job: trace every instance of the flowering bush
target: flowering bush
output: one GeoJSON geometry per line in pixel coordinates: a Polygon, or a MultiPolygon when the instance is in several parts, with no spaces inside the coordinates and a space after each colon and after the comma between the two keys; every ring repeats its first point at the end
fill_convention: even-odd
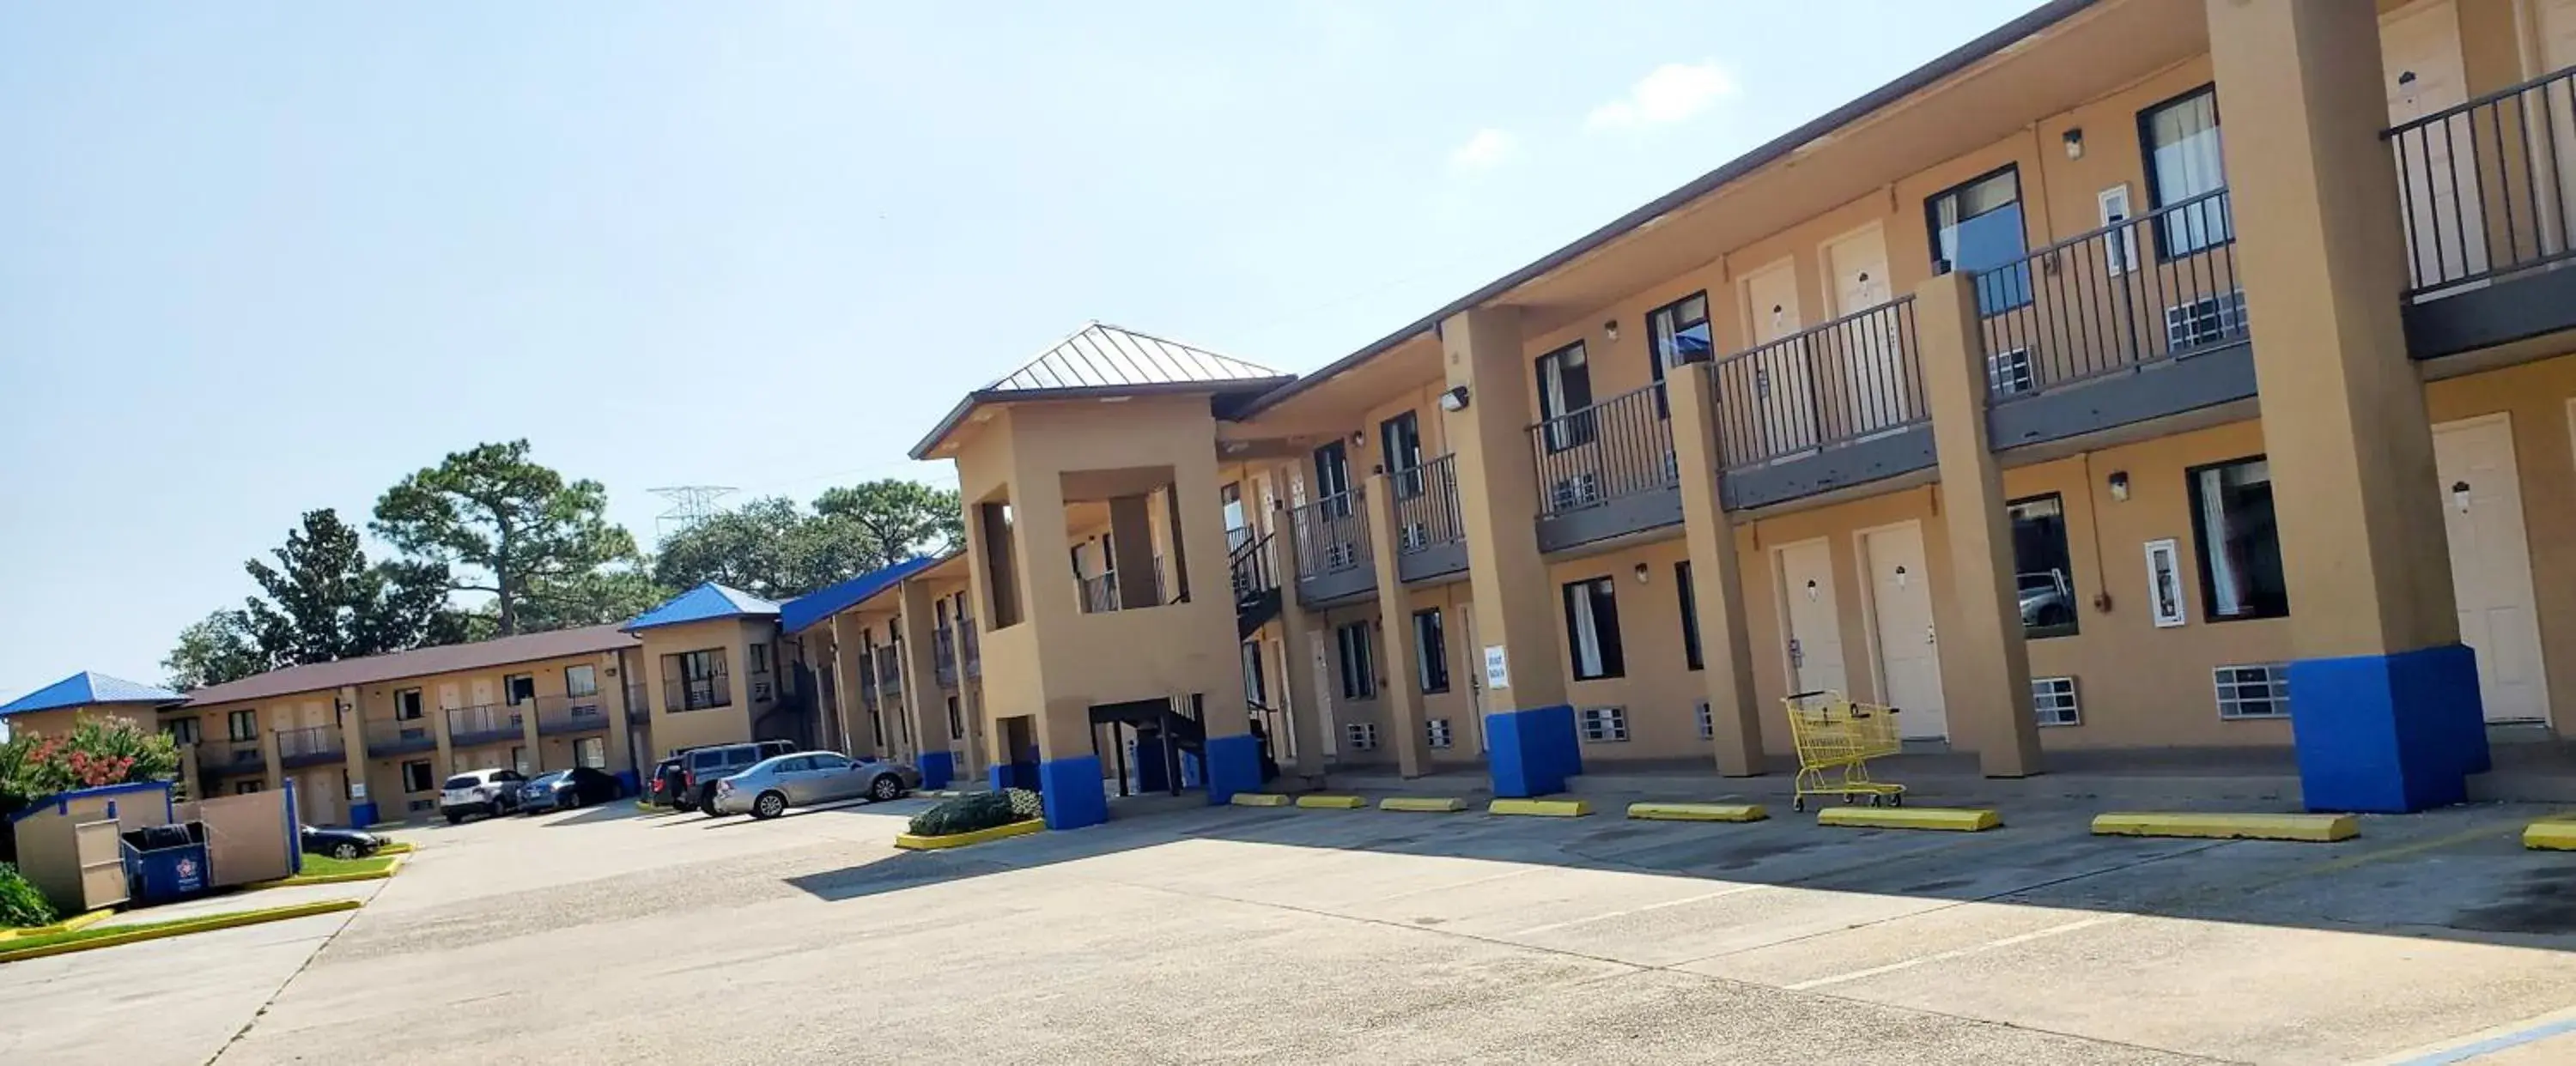
{"type": "Polygon", "coordinates": [[[178,767],[177,747],[167,735],[147,731],[125,719],[81,718],[66,735],[17,734],[0,747],[0,809],[14,809],[43,796],[70,790],[148,780],[175,779],[178,767]]]}

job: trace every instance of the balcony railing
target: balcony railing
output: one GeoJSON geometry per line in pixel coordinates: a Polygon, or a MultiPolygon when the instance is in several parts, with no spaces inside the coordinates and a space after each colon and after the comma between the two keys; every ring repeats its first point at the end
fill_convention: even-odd
{"type": "Polygon", "coordinates": [[[2410,273],[2408,298],[2556,263],[2576,254],[2576,68],[2568,68],[2385,130],[2396,166],[2410,273]]]}
{"type": "Polygon", "coordinates": [[[1527,427],[1536,461],[1542,519],[1653,490],[1675,487],[1679,479],[1663,383],[1658,382],[1527,427]]]}
{"type": "Polygon", "coordinates": [[[370,720],[365,725],[365,737],[370,756],[407,753],[434,749],[436,742],[432,721],[425,716],[411,719],[370,720]]]}
{"type": "Polygon", "coordinates": [[[1232,589],[1237,603],[1243,604],[1278,588],[1279,583],[1272,551],[1274,533],[1247,539],[1230,551],[1229,568],[1232,589]]]}
{"type": "Polygon", "coordinates": [[[980,643],[977,635],[975,619],[970,615],[960,615],[957,632],[965,675],[971,678],[980,677],[980,643]]]}
{"type": "Polygon", "coordinates": [[[535,699],[539,732],[543,734],[569,733],[605,729],[608,723],[605,695],[598,693],[579,696],[542,696],[535,699]]]}
{"type": "Polygon", "coordinates": [[[732,703],[729,673],[717,673],[706,677],[665,681],[664,702],[663,706],[666,712],[684,712],[728,706],[732,703]]]}
{"type": "Polygon", "coordinates": [[[956,658],[956,642],[953,630],[942,626],[934,632],[935,670],[936,679],[942,688],[954,688],[958,679],[958,664],[956,658]]]}
{"type": "Polygon", "coordinates": [[[903,687],[899,648],[889,646],[875,649],[874,674],[878,689],[884,696],[891,698],[899,695],[903,687]]]}
{"type": "Polygon", "coordinates": [[[1293,509],[1291,517],[1298,550],[1299,576],[1303,581],[1363,568],[1372,558],[1362,489],[1354,489],[1346,493],[1330,496],[1293,509]]]}
{"type": "Polygon", "coordinates": [[[2249,334],[2244,296],[2237,270],[2228,192],[2223,188],[2050,245],[2014,263],[1975,276],[1991,399],[1998,405],[2247,341],[2249,334]]]}
{"type": "Polygon", "coordinates": [[[457,747],[493,742],[512,737],[523,736],[524,713],[531,708],[527,702],[516,705],[489,705],[449,709],[445,712],[448,718],[451,743],[457,747]]]}
{"type": "Polygon", "coordinates": [[[1389,484],[1396,493],[1394,516],[1398,527],[1396,540],[1399,554],[1411,554],[1463,541],[1463,527],[1459,508],[1454,456],[1444,454],[1417,467],[1390,475],[1389,484]]]}
{"type": "Polygon", "coordinates": [[[1743,470],[1846,445],[1926,422],[1929,417],[1915,335],[1913,299],[1909,295],[1779,339],[1717,361],[1712,376],[1720,444],[1728,470],[1743,470]]]}
{"type": "Polygon", "coordinates": [[[335,724],[276,730],[278,756],[283,767],[293,768],[342,760],[345,754],[344,742],[339,728],[335,724]]]}
{"type": "Polygon", "coordinates": [[[260,742],[255,739],[212,739],[197,745],[197,757],[201,775],[208,776],[265,772],[265,761],[260,742]]]}

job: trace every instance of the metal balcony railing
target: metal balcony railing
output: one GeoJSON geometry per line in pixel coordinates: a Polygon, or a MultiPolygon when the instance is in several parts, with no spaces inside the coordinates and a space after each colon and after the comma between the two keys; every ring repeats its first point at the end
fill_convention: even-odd
{"type": "Polygon", "coordinates": [[[1146,581],[1152,592],[1146,606],[1157,606],[1168,602],[1158,556],[1147,568],[1126,572],[1114,571],[1077,579],[1077,593],[1083,613],[1089,614],[1113,612],[1130,608],[1123,604],[1124,589],[1121,582],[1146,581]]]}
{"type": "Polygon", "coordinates": [[[2410,275],[2406,298],[2553,264],[2576,255],[2576,68],[2568,68],[2384,130],[2397,172],[2410,275]]]}
{"type": "Polygon", "coordinates": [[[974,616],[962,614],[957,625],[964,672],[967,677],[977,678],[981,677],[980,646],[974,616]]]}
{"type": "Polygon", "coordinates": [[[2228,192],[2223,188],[2050,245],[2014,263],[1975,275],[1990,396],[1998,404],[2246,341],[2249,336],[2244,294],[2237,270],[2228,192]]]}
{"type": "Polygon", "coordinates": [[[1541,517],[1554,516],[1652,490],[1677,486],[1679,478],[1663,382],[1658,382],[1528,426],[1537,468],[1541,517]]]}
{"type": "Polygon", "coordinates": [[[341,759],[345,753],[344,741],[337,725],[320,725],[276,730],[278,758],[283,766],[296,767],[341,759]]]}
{"type": "Polygon", "coordinates": [[[899,695],[904,687],[898,648],[889,646],[875,649],[875,678],[879,691],[885,696],[891,698],[899,695]]]}
{"type": "Polygon", "coordinates": [[[1370,561],[1372,552],[1368,536],[1367,513],[1361,488],[1324,498],[1291,510],[1291,522],[1297,546],[1299,578],[1307,581],[1328,574],[1357,569],[1370,561]]]}
{"type": "Polygon", "coordinates": [[[541,696],[535,700],[539,731],[543,734],[563,733],[602,729],[607,728],[606,699],[601,693],[577,696],[541,696]]]}
{"type": "Polygon", "coordinates": [[[213,739],[198,744],[196,753],[201,774],[211,776],[215,775],[265,772],[265,758],[259,741],[255,739],[213,739]]]}
{"type": "Polygon", "coordinates": [[[1458,500],[1454,455],[1442,455],[1415,468],[1390,475],[1389,483],[1396,493],[1394,516],[1397,527],[1396,543],[1399,554],[1409,554],[1463,541],[1463,527],[1458,500]]]}
{"type": "Polygon", "coordinates": [[[957,684],[958,672],[956,641],[953,630],[941,626],[934,633],[935,677],[942,688],[952,688],[957,684]]]}
{"type": "Polygon", "coordinates": [[[1244,540],[1230,552],[1229,563],[1230,582],[1237,603],[1241,604],[1278,588],[1279,584],[1272,552],[1274,533],[1244,540]]]}
{"type": "Polygon", "coordinates": [[[445,711],[448,718],[451,743],[458,746],[486,743],[523,734],[524,714],[530,708],[527,702],[516,705],[489,705],[449,709],[445,711]]]}
{"type": "Polygon", "coordinates": [[[1926,422],[1929,417],[1915,336],[1912,297],[1908,296],[1816,326],[1716,361],[1711,378],[1721,451],[1728,470],[1739,470],[1826,450],[1926,422]]]}
{"type": "Polygon", "coordinates": [[[732,703],[729,672],[691,679],[666,680],[664,684],[664,708],[666,712],[684,712],[728,706],[732,703]]]}
{"type": "Polygon", "coordinates": [[[427,750],[435,747],[436,741],[432,720],[425,716],[412,719],[389,719],[371,720],[365,723],[365,737],[370,755],[427,750]]]}

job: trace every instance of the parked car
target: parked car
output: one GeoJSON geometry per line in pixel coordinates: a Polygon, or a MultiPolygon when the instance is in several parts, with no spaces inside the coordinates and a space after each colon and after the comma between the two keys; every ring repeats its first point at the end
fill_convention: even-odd
{"type": "Polygon", "coordinates": [[[718,781],[771,757],[796,752],[796,745],[792,741],[770,740],[757,742],[706,746],[678,751],[674,756],[682,765],[676,805],[685,810],[698,810],[715,813],[709,806],[718,781]]]}
{"type": "Polygon", "coordinates": [[[473,815],[491,817],[514,811],[518,805],[518,789],[527,779],[513,769],[489,768],[453,775],[443,783],[439,804],[440,812],[452,826],[473,815]]]}
{"type": "Polygon", "coordinates": [[[571,769],[547,772],[528,781],[518,789],[518,808],[523,814],[552,810],[567,810],[616,799],[621,789],[616,777],[588,766],[571,769]]]}
{"type": "Polygon", "coordinates": [[[372,855],[389,842],[387,838],[356,829],[322,828],[305,825],[300,827],[300,850],[305,854],[321,855],[344,860],[352,860],[372,855]]]}
{"type": "Polygon", "coordinates": [[[673,758],[664,760],[656,765],[646,784],[647,793],[645,800],[650,806],[686,809],[680,805],[681,783],[685,769],[682,760],[673,758]]]}
{"type": "Polygon", "coordinates": [[[920,775],[913,767],[890,761],[859,761],[837,752],[805,752],[770,758],[716,782],[709,814],[749,813],[760,819],[776,818],[789,807],[865,797],[879,801],[896,799],[920,785],[920,775]]]}
{"type": "Polygon", "coordinates": [[[2043,572],[2026,572],[2017,575],[2018,598],[2023,624],[2027,628],[2046,628],[2066,625],[2074,621],[2074,598],[2071,586],[2063,569],[2043,572]]]}

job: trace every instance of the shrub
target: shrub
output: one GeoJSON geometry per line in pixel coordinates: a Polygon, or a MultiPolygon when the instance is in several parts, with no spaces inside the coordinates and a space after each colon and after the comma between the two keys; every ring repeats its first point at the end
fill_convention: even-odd
{"type": "Polygon", "coordinates": [[[908,829],[911,834],[921,836],[941,836],[972,832],[1029,820],[1041,815],[1042,811],[1037,793],[1014,789],[1003,792],[978,793],[945,801],[913,818],[908,829]]]}
{"type": "Polygon", "coordinates": [[[0,927],[24,928],[52,924],[56,919],[56,912],[44,895],[11,865],[0,862],[0,927]]]}
{"type": "Polygon", "coordinates": [[[0,745],[0,807],[14,807],[44,796],[70,790],[132,782],[175,779],[179,764],[175,743],[165,734],[148,731],[127,720],[83,717],[63,736],[47,736],[32,732],[15,735],[0,745]]]}

